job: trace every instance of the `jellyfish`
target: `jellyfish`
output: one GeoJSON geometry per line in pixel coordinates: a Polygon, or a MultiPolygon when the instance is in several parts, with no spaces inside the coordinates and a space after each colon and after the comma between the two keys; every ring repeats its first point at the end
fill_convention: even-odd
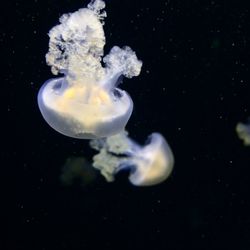
{"type": "Polygon", "coordinates": [[[49,50],[46,56],[46,62],[51,68],[53,75],[63,74],[63,76],[50,79],[45,82],[40,89],[38,95],[38,105],[43,117],[50,126],[57,131],[67,136],[82,139],[89,139],[106,137],[118,133],[123,130],[131,115],[133,108],[133,101],[127,92],[117,87],[119,79],[122,75],[128,78],[131,78],[140,74],[142,63],[137,57],[135,53],[130,47],[126,46],[122,48],[115,46],[110,50],[109,54],[103,57],[103,50],[105,43],[105,37],[103,29],[104,24],[103,19],[107,16],[104,10],[105,4],[103,0],[92,0],[86,8],[79,9],[77,12],[62,15],[60,19],[60,23],[54,27],[49,31],[49,50]]]}
{"type": "Polygon", "coordinates": [[[62,172],[60,176],[61,183],[65,186],[70,186],[76,181],[82,185],[80,186],[86,186],[94,182],[96,178],[96,172],[95,170],[87,159],[83,157],[72,156],[67,158],[65,163],[62,168],[62,172]]]}
{"type": "Polygon", "coordinates": [[[140,186],[151,186],[162,182],[168,178],[172,171],[174,163],[174,156],[165,138],[159,133],[152,133],[147,140],[146,145],[142,146],[137,143],[128,137],[127,131],[123,131],[107,138],[95,139],[90,141],[90,146],[100,152],[93,157],[93,167],[99,170],[108,182],[114,181],[115,175],[120,171],[125,169],[129,170],[129,180],[133,185],[140,186]]]}
{"type": "Polygon", "coordinates": [[[239,139],[243,140],[243,144],[246,146],[250,146],[250,123],[246,124],[239,122],[236,126],[236,132],[239,138],[239,139]]]}

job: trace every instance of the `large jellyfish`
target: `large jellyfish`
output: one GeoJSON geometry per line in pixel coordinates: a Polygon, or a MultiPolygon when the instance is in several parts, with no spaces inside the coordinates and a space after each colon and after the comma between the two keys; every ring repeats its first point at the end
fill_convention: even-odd
{"type": "Polygon", "coordinates": [[[106,180],[110,182],[114,180],[114,175],[124,169],[130,169],[129,180],[132,184],[139,186],[151,186],[162,182],[169,176],[173,168],[174,162],[174,158],[171,150],[163,136],[158,133],[151,133],[145,146],[141,146],[128,137],[128,133],[124,131],[108,138],[100,139],[95,139],[90,142],[90,146],[100,152],[93,157],[93,166],[100,171],[106,180]]]}
{"type": "Polygon", "coordinates": [[[101,64],[105,42],[105,38],[103,28],[103,20],[106,16],[106,12],[101,10],[106,6],[103,0],[93,0],[87,7],[70,14],[64,14],[60,19],[60,24],[52,28],[49,33],[49,50],[46,56],[47,64],[51,66],[53,74],[64,74],[64,77],[54,78],[46,81],[39,91],[38,98],[38,102],[41,113],[49,125],[57,131],[67,136],[83,139],[101,138],[113,135],[123,130],[133,110],[133,103],[130,97],[126,91],[117,88],[118,79],[122,75],[129,78],[139,75],[142,66],[142,62],[138,60],[135,53],[128,47],[120,48],[116,46],[111,49],[110,53],[103,58],[104,68],[101,64]]]}

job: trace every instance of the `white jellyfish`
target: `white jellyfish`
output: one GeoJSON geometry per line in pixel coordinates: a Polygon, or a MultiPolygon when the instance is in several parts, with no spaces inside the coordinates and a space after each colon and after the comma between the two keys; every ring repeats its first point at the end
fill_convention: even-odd
{"type": "Polygon", "coordinates": [[[135,53],[128,47],[120,48],[116,46],[111,49],[110,53],[103,58],[104,68],[101,63],[105,41],[105,37],[103,29],[103,19],[107,15],[102,9],[106,6],[103,0],[93,0],[87,7],[70,14],[64,14],[60,19],[60,24],[52,28],[49,33],[49,51],[46,56],[47,64],[52,67],[52,73],[56,75],[59,73],[64,74],[64,77],[56,78],[46,81],[39,91],[38,98],[38,105],[43,116],[49,125],[57,131],[67,136],[84,139],[100,138],[109,136],[118,133],[123,130],[133,110],[133,103],[127,92],[116,87],[118,78],[123,75],[129,78],[139,75],[141,70],[142,62],[138,60],[135,53]]]}
{"type": "Polygon", "coordinates": [[[239,138],[239,139],[243,140],[243,144],[246,146],[250,146],[250,122],[247,124],[241,123],[239,122],[236,126],[236,132],[239,138]]]}
{"type": "Polygon", "coordinates": [[[169,176],[173,168],[174,162],[173,154],[164,137],[158,133],[151,133],[145,146],[141,146],[128,137],[127,132],[124,131],[116,135],[103,139],[97,139],[90,142],[91,147],[99,151],[99,153],[93,157],[93,166],[97,169],[99,169],[101,173],[105,178],[109,182],[113,181],[115,174],[124,169],[130,169],[129,179],[132,184],[139,186],[151,186],[162,182],[169,176]]]}

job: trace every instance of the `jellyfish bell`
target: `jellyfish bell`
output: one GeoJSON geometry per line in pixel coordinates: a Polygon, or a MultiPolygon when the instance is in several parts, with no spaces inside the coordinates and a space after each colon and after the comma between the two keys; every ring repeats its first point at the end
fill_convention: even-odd
{"type": "Polygon", "coordinates": [[[133,103],[129,95],[126,91],[122,90],[117,87],[118,80],[121,75],[130,78],[139,75],[142,66],[142,62],[138,60],[135,53],[128,47],[120,48],[116,46],[111,49],[110,53],[103,58],[104,68],[101,64],[105,42],[105,38],[102,19],[107,15],[102,9],[106,6],[103,0],[93,0],[87,7],[70,14],[64,14],[60,19],[60,24],[52,28],[49,33],[49,50],[46,56],[47,63],[51,68],[53,74],[64,74],[64,77],[51,79],[44,83],[38,94],[38,105],[43,116],[49,125],[57,131],[67,136],[82,139],[88,139],[105,137],[113,135],[123,130],[132,113],[133,107],[133,103]]]}
{"type": "Polygon", "coordinates": [[[149,186],[157,184],[163,181],[168,178],[168,177],[172,171],[174,162],[174,158],[171,150],[166,141],[162,135],[158,133],[153,133],[149,138],[149,143],[134,153],[134,159],[132,159],[133,164],[131,174],[130,172],[129,178],[130,182],[135,185],[140,186],[149,186]]]}
{"type": "Polygon", "coordinates": [[[92,89],[90,93],[86,93],[87,91],[81,87],[69,87],[64,77],[47,81],[40,90],[38,96],[38,105],[43,116],[49,125],[57,131],[67,136],[82,139],[88,139],[99,138],[109,136],[119,132],[124,129],[125,126],[131,115],[133,108],[133,102],[127,92],[116,88],[111,92],[107,93],[104,89],[100,88],[92,89]]]}

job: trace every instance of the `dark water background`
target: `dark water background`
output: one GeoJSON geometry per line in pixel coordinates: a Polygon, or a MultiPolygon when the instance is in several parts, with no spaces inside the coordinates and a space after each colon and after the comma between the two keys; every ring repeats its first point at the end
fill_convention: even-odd
{"type": "Polygon", "coordinates": [[[52,77],[44,57],[48,48],[48,32],[58,21],[59,15],[85,7],[88,1],[72,0],[49,1],[43,0],[11,0],[2,5],[0,42],[1,46],[1,62],[2,136],[1,163],[3,191],[1,202],[4,232],[1,236],[1,249],[150,249],[231,249],[246,250],[250,248],[250,148],[244,147],[234,131],[237,122],[246,120],[250,115],[250,70],[250,52],[249,9],[247,3],[240,1],[205,1],[189,0],[150,1],[134,0],[118,1],[114,0],[106,1],[108,17],[105,22],[106,52],[114,45],[129,45],[143,62],[142,72],[139,77],[123,81],[121,88],[127,89],[134,101],[135,108],[127,127],[132,137],[142,143],[151,132],[158,131],[166,137],[174,153],[176,162],[173,173],[167,181],[157,186],[145,188],[133,187],[127,180],[127,172],[118,176],[116,182],[108,184],[100,175],[89,185],[83,187],[78,183],[68,187],[63,186],[59,178],[66,158],[76,156],[84,156],[90,159],[92,154],[87,142],[65,137],[52,130],[41,117],[36,101],[37,93],[43,82],[52,77]]]}

